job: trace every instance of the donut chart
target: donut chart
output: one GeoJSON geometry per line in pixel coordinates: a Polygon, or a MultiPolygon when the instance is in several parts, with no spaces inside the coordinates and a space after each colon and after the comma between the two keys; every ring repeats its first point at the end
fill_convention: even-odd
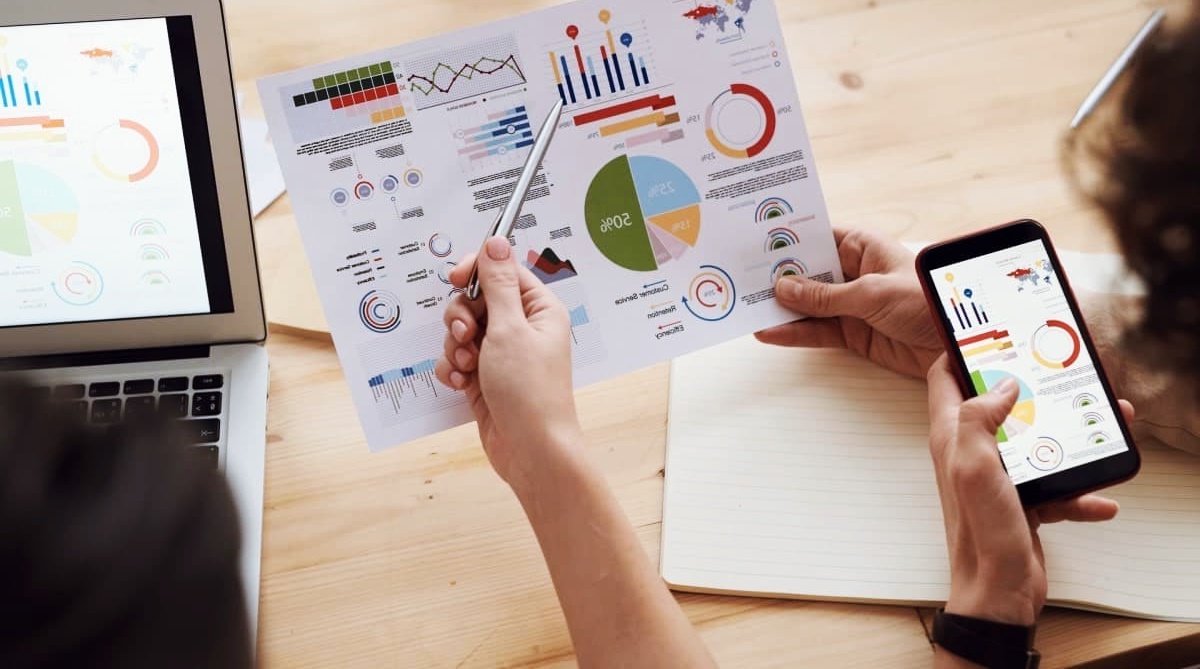
{"type": "Polygon", "coordinates": [[[1056,469],[1062,464],[1064,455],[1063,450],[1059,442],[1049,437],[1042,436],[1035,441],[1027,458],[1028,464],[1039,471],[1050,471],[1056,469]]]}
{"type": "Polygon", "coordinates": [[[101,131],[97,137],[93,155],[93,162],[102,175],[114,180],[135,183],[148,178],[157,168],[160,157],[160,149],[157,140],[147,127],[134,121],[123,119],[116,124],[101,131]],[[144,145],[144,152],[139,151],[138,143],[144,145]]]}
{"type": "Polygon", "coordinates": [[[675,164],[658,157],[621,155],[603,166],[591,181],[585,198],[584,215],[590,237],[601,254],[618,266],[635,271],[654,271],[663,265],[679,259],[697,244],[701,223],[701,195],[689,176],[675,164]]]}
{"type": "Polygon", "coordinates": [[[682,300],[684,307],[695,317],[703,321],[713,322],[722,320],[730,315],[736,305],[736,290],[731,276],[723,269],[714,265],[702,265],[699,272],[690,283],[687,295],[682,300]]]}
{"type": "Polygon", "coordinates": [[[807,268],[802,261],[796,258],[784,258],[776,263],[773,268],[771,273],[772,285],[776,283],[782,278],[788,276],[807,276],[808,272],[807,268]]]}
{"type": "Polygon", "coordinates": [[[90,264],[80,261],[73,261],[59,275],[56,281],[52,284],[52,288],[55,293],[63,302],[75,306],[84,306],[89,305],[97,301],[103,293],[104,285],[103,277],[97,268],[90,264]]]}
{"type": "Polygon", "coordinates": [[[1044,367],[1051,369],[1066,369],[1076,362],[1081,352],[1081,340],[1077,331],[1068,324],[1060,320],[1049,320],[1035,331],[1031,343],[1031,353],[1035,360],[1044,367]]]}
{"type": "Polygon", "coordinates": [[[401,323],[402,310],[399,298],[392,293],[385,291],[373,290],[366,293],[361,300],[359,307],[359,316],[362,323],[368,330],[378,333],[386,333],[395,330],[401,323]]]}
{"type": "Polygon", "coordinates": [[[718,95],[708,107],[705,119],[706,135],[711,145],[721,154],[731,158],[742,159],[755,157],[765,151],[775,135],[777,121],[773,104],[764,92],[750,84],[736,83],[718,95]]]}

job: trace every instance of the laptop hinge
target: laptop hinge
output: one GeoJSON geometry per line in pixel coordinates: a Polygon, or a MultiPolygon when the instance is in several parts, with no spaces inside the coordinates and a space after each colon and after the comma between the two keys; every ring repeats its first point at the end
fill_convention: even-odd
{"type": "Polygon", "coordinates": [[[55,368],[65,368],[174,360],[206,358],[210,356],[210,346],[191,346],[92,352],[72,354],[61,354],[0,359],[0,371],[18,371],[55,368]]]}

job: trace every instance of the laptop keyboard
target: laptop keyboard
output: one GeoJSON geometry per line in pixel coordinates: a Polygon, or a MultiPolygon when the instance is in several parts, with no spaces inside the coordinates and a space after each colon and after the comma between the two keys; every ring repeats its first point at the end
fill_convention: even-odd
{"type": "Polygon", "coordinates": [[[224,398],[225,374],[197,374],[188,376],[141,377],[125,379],[67,383],[42,387],[38,390],[65,406],[81,419],[96,425],[111,425],[158,415],[178,421],[181,439],[214,469],[220,467],[222,439],[222,419],[226,412],[224,398]]]}

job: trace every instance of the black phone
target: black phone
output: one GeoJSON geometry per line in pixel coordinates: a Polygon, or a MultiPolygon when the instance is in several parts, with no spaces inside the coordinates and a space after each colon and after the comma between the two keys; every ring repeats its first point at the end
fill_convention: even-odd
{"type": "Polygon", "coordinates": [[[997,433],[999,454],[1025,506],[1034,506],[1079,495],[1128,480],[1139,471],[1140,457],[1099,360],[1072,291],[1045,229],[1036,221],[1024,219],[929,246],[917,258],[917,272],[965,397],[984,393],[1007,377],[1017,380],[1019,391],[1016,405],[997,433]]]}

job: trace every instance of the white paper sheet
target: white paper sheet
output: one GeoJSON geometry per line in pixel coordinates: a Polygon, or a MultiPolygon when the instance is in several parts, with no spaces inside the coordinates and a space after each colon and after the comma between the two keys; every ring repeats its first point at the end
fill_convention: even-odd
{"type": "Polygon", "coordinates": [[[443,309],[455,295],[445,276],[457,257],[477,248],[512,187],[537,128],[556,99],[567,101],[565,116],[512,239],[518,258],[535,269],[570,309],[577,384],[597,381],[793,318],[774,303],[772,287],[780,273],[797,272],[836,282],[842,277],[775,6],[767,0],[738,0],[706,8],[687,2],[616,0],[572,3],[457,33],[273,77],[259,83],[264,105],[328,321],[371,449],[380,449],[470,420],[465,400],[436,382],[431,371],[441,351],[443,309]]]}

